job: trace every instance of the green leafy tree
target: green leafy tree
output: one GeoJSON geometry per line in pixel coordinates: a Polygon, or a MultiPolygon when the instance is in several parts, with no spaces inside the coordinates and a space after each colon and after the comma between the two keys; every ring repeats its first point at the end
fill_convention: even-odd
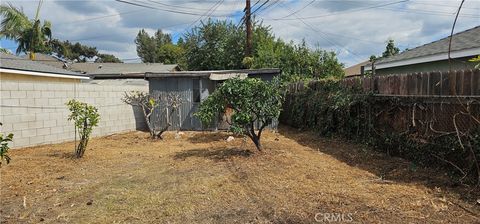
{"type": "Polygon", "coordinates": [[[340,77],[344,76],[343,67],[334,53],[318,49],[310,49],[304,41],[298,45],[292,42],[287,43],[274,36],[270,27],[255,21],[253,25],[253,57],[245,57],[245,26],[237,26],[230,22],[210,19],[189,31],[175,44],[171,42],[171,36],[160,31],[151,36],[144,30],[140,30],[135,41],[137,48],[137,53],[143,62],[179,63],[184,70],[219,70],[249,68],[280,68],[282,72],[282,80],[287,82],[305,79],[318,79],[331,76],[340,77]]]}
{"type": "Polygon", "coordinates": [[[258,150],[262,150],[261,138],[262,132],[266,126],[272,123],[273,120],[278,118],[281,110],[282,100],[278,81],[269,82],[265,82],[259,79],[251,78],[244,79],[234,78],[226,81],[220,86],[204,101],[200,105],[199,110],[195,115],[207,126],[217,119],[219,114],[225,112],[227,108],[231,108],[233,111],[230,130],[237,134],[243,134],[249,137],[253,142],[258,150]]]}
{"type": "Polygon", "coordinates": [[[73,43],[67,40],[63,41],[57,39],[53,39],[50,44],[50,48],[43,53],[50,53],[48,54],[55,53],[58,57],[74,61],[81,62],[85,62],[90,59],[92,59],[96,56],[98,56],[98,52],[96,48],[85,45],[83,45],[79,42],[73,43]]]}
{"type": "Polygon", "coordinates": [[[86,103],[78,101],[73,99],[73,100],[68,101],[66,105],[71,113],[68,118],[69,122],[73,120],[76,129],[80,137],[79,143],[75,150],[75,154],[77,158],[83,157],[85,151],[91,134],[93,130],[93,127],[97,126],[100,118],[97,108],[86,103]]]}
{"type": "Polygon", "coordinates": [[[0,14],[3,18],[0,27],[0,38],[4,38],[14,40],[18,45],[16,52],[18,54],[23,53],[29,53],[30,59],[34,60],[35,58],[34,52],[45,52],[48,48],[48,43],[51,38],[52,33],[51,28],[51,23],[48,21],[41,22],[38,18],[39,7],[37,11],[36,19],[30,20],[22,10],[15,7],[11,4],[6,5],[2,4],[0,7],[0,14]]]}
{"type": "Polygon", "coordinates": [[[123,61],[113,55],[109,54],[96,54],[97,58],[95,60],[96,63],[123,63],[123,61]]]}
{"type": "Polygon", "coordinates": [[[396,55],[400,52],[400,49],[397,47],[396,47],[393,39],[389,39],[391,40],[388,40],[385,51],[382,53],[382,57],[384,57],[384,58],[396,55]]]}
{"type": "MultiPolygon", "coordinates": [[[[4,159],[7,164],[9,163],[11,159],[8,154],[8,152],[9,148],[8,143],[12,141],[13,137],[13,136],[12,132],[5,136],[4,135],[0,133],[0,167],[4,159]]],[[[1,121],[0,123],[0,127],[2,125],[1,121]]]]}
{"type": "Polygon", "coordinates": [[[49,48],[42,53],[50,54],[54,54],[59,57],[65,59],[78,62],[84,62],[95,59],[95,62],[104,63],[108,62],[117,63],[124,63],[120,59],[113,55],[109,54],[103,54],[99,53],[96,47],[87,46],[80,43],[79,42],[73,43],[67,40],[65,41],[54,39],[50,41],[49,48]]]}
{"type": "Polygon", "coordinates": [[[183,45],[183,41],[184,40],[180,39],[178,44],[173,44],[171,35],[167,33],[163,33],[163,31],[159,29],[152,37],[142,28],[137,35],[135,42],[137,50],[137,55],[141,58],[143,62],[148,63],[157,63],[174,64],[181,63],[183,59],[184,51],[183,45]]]}
{"type": "Polygon", "coordinates": [[[135,40],[137,55],[141,58],[142,62],[147,63],[155,63],[156,61],[156,42],[154,38],[150,37],[150,35],[143,29],[139,31],[135,40]]]}
{"type": "Polygon", "coordinates": [[[281,68],[283,81],[290,82],[305,79],[319,79],[327,77],[335,77],[339,78],[344,77],[343,64],[339,62],[334,52],[329,52],[319,49],[311,50],[303,40],[301,44],[286,43],[279,39],[275,41],[273,37],[267,36],[259,39],[259,44],[255,51],[254,65],[253,68],[276,67],[281,68]]]}
{"type": "Polygon", "coordinates": [[[178,64],[176,63],[182,64],[182,59],[185,52],[183,48],[177,45],[170,43],[168,43],[161,46],[157,49],[157,57],[158,61],[167,64],[178,64]]]}
{"type": "Polygon", "coordinates": [[[194,28],[189,32],[184,35],[185,57],[186,64],[184,67],[189,70],[213,70],[236,69],[242,68],[242,61],[244,57],[244,44],[245,36],[243,31],[230,22],[209,20],[200,26],[194,28]]]}
{"type": "Polygon", "coordinates": [[[171,35],[167,33],[162,33],[164,32],[160,29],[158,30],[157,30],[152,38],[155,40],[156,46],[158,48],[164,45],[168,44],[172,44],[172,39],[171,35]]]}

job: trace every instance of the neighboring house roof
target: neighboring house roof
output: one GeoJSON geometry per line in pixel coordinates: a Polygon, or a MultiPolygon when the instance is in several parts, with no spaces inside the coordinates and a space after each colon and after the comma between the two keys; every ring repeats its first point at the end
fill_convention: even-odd
{"type": "MultiPolygon", "coordinates": [[[[448,54],[450,37],[448,37],[417,47],[387,58],[383,58],[376,62],[374,66],[378,69],[408,65],[443,60],[448,60],[448,54]]],[[[479,26],[452,35],[451,56],[453,58],[457,58],[473,56],[480,54],[480,26],[479,26]]],[[[367,71],[371,69],[371,66],[366,67],[367,71]]]]}
{"type": "MultiPolygon", "coordinates": [[[[55,56],[39,53],[35,53],[35,61],[61,69],[65,69],[65,66],[68,62],[55,56]]],[[[28,59],[28,56],[23,57],[27,59],[28,59]]]]}
{"type": "Polygon", "coordinates": [[[199,77],[207,77],[213,80],[223,80],[235,77],[245,78],[249,75],[277,75],[281,73],[281,70],[276,68],[266,68],[264,69],[252,69],[230,70],[223,70],[201,71],[186,71],[166,72],[146,73],[145,76],[147,78],[157,78],[180,77],[190,77],[194,78],[199,77]]]}
{"type": "Polygon", "coordinates": [[[18,57],[14,55],[4,53],[0,53],[0,64],[1,72],[10,73],[30,75],[38,76],[57,77],[66,78],[85,79],[89,79],[89,77],[85,75],[63,69],[55,67],[35,61],[30,60],[25,58],[18,57]]]}
{"type": "Polygon", "coordinates": [[[352,76],[361,75],[361,67],[369,64],[371,62],[367,60],[367,61],[362,62],[358,64],[350,66],[350,67],[344,69],[345,75],[345,77],[352,76]]]}
{"type": "Polygon", "coordinates": [[[150,63],[76,63],[69,65],[69,70],[85,73],[91,75],[95,77],[99,77],[105,75],[116,75],[139,74],[144,74],[148,72],[167,72],[178,71],[179,69],[178,64],[150,63]]]}

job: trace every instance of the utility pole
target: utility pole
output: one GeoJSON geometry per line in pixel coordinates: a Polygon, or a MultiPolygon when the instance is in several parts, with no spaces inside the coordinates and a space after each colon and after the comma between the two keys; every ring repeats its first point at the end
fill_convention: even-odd
{"type": "Polygon", "coordinates": [[[246,41],[245,56],[247,57],[251,57],[252,53],[252,33],[251,14],[251,2],[250,0],[246,0],[245,16],[246,30],[246,41]]]}

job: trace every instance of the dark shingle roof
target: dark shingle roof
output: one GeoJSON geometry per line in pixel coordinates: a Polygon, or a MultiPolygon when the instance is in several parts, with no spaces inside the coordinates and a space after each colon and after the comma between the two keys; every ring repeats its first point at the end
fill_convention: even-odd
{"type": "MultiPolygon", "coordinates": [[[[376,64],[378,65],[391,62],[399,61],[421,57],[445,53],[448,53],[449,43],[449,37],[448,37],[408,50],[397,55],[386,58],[379,60],[376,64]]],[[[454,34],[452,38],[452,45],[451,52],[457,51],[478,48],[480,48],[480,26],[478,26],[473,28],[454,34]]]]}
{"type": "Polygon", "coordinates": [[[0,68],[20,70],[24,71],[39,72],[56,74],[65,75],[77,76],[86,77],[85,75],[74,72],[59,68],[44,64],[36,61],[32,61],[28,59],[24,58],[18,57],[14,55],[4,53],[0,53],[0,68]]]}

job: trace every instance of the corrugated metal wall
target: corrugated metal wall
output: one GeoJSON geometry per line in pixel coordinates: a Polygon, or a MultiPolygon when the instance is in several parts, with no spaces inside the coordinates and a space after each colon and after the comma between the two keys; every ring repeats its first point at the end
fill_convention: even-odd
{"type": "Polygon", "coordinates": [[[154,124],[159,129],[169,122],[171,126],[169,130],[201,130],[202,128],[201,122],[193,115],[197,110],[200,103],[198,102],[193,102],[193,85],[194,79],[188,78],[165,78],[161,79],[150,79],[150,93],[157,99],[162,99],[155,112],[152,116],[155,118],[154,124]],[[171,106],[167,106],[165,100],[170,94],[175,94],[179,96],[181,100],[181,106],[175,110],[171,106]]]}
{"type": "MultiPolygon", "coordinates": [[[[164,100],[159,104],[152,116],[154,119],[153,125],[158,129],[162,129],[168,122],[171,123],[169,130],[210,130],[219,128],[220,129],[228,129],[228,126],[219,126],[221,122],[217,121],[209,127],[204,127],[199,119],[194,116],[194,114],[198,109],[200,102],[194,102],[194,82],[199,82],[200,97],[200,101],[202,101],[208,97],[215,89],[217,82],[204,78],[199,79],[191,78],[173,77],[171,78],[150,78],[149,83],[150,94],[157,99],[164,99],[170,94],[176,94],[181,97],[182,103],[178,110],[174,111],[172,107],[168,107],[164,100]]],[[[267,128],[276,129],[278,125],[278,121],[276,120],[267,128]]],[[[256,128],[260,125],[256,124],[256,128]]]]}

